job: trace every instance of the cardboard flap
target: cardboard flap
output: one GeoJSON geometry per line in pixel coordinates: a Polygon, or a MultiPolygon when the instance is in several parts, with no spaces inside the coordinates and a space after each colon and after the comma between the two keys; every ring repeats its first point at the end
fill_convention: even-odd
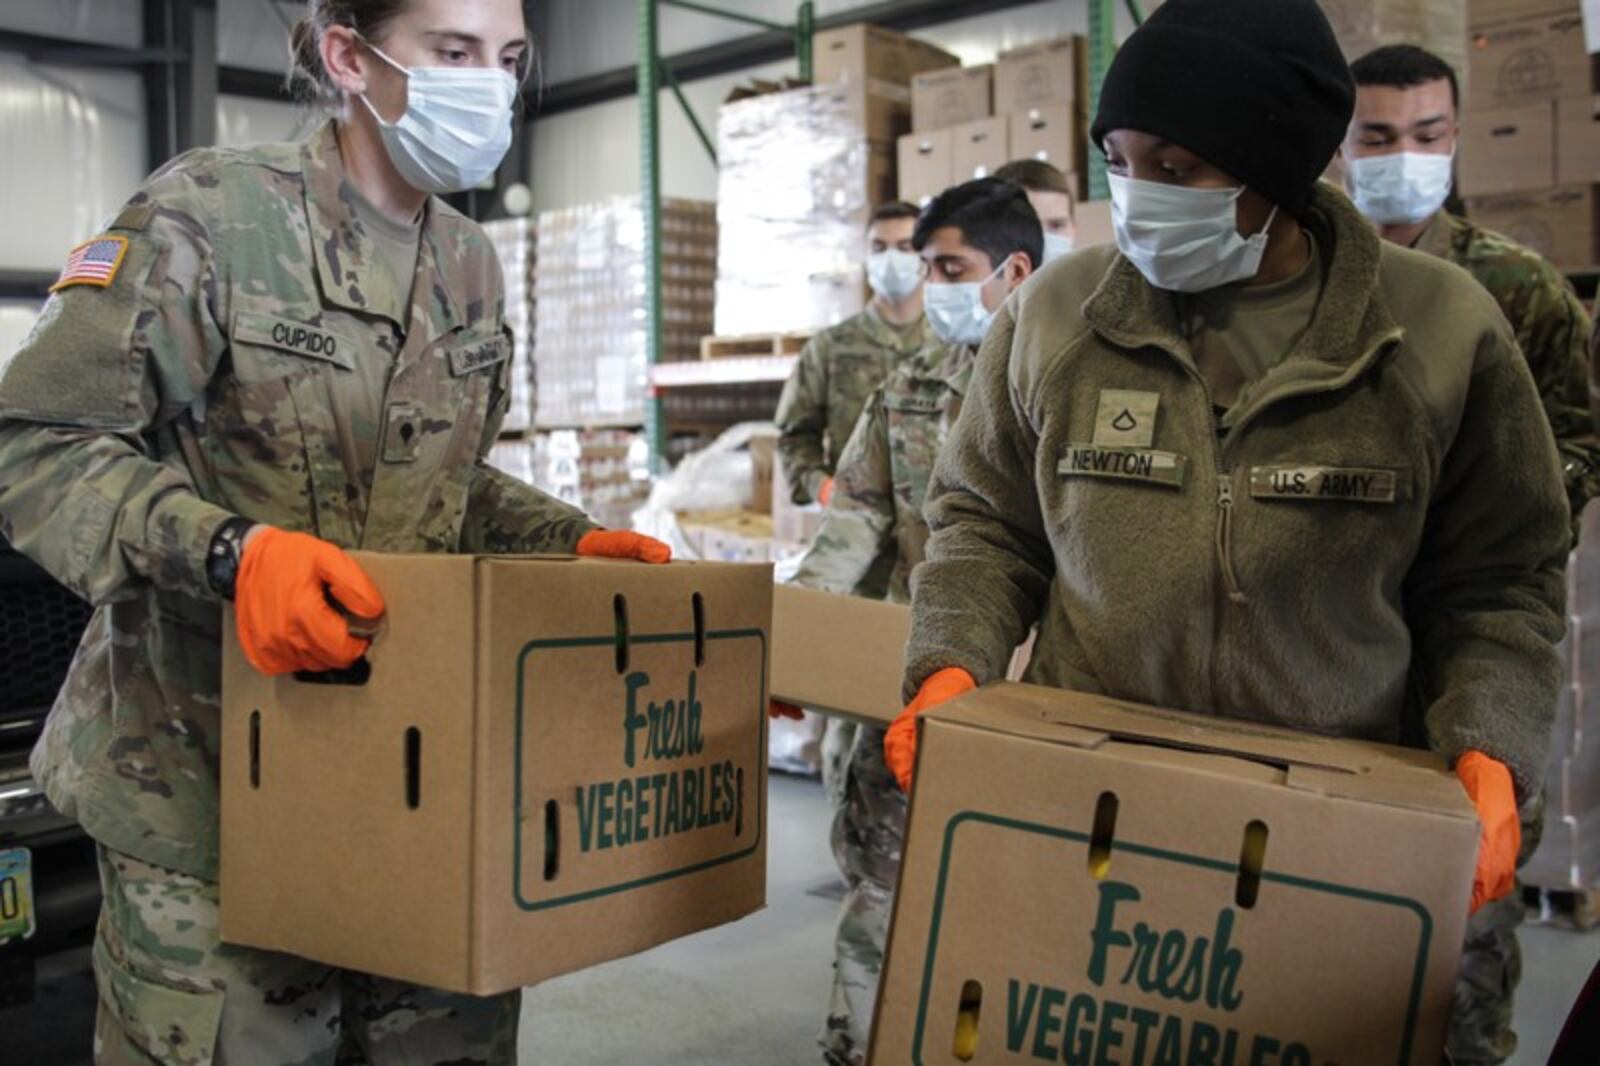
{"type": "Polygon", "coordinates": [[[998,731],[1051,738],[1061,727],[1074,727],[1126,741],[1157,744],[1205,754],[1218,754],[1249,758],[1285,766],[1310,766],[1350,774],[1368,773],[1374,763],[1366,750],[1353,750],[1348,743],[1263,724],[1145,706],[1104,696],[1002,681],[985,687],[977,698],[973,693],[931,712],[954,721],[965,721],[979,713],[968,701],[981,705],[981,724],[998,731]]]}
{"type": "Polygon", "coordinates": [[[1424,811],[1455,819],[1471,820],[1476,816],[1464,790],[1454,778],[1443,774],[1400,770],[1356,775],[1309,767],[1290,767],[1286,785],[1298,791],[1410,810],[1424,811]]]}

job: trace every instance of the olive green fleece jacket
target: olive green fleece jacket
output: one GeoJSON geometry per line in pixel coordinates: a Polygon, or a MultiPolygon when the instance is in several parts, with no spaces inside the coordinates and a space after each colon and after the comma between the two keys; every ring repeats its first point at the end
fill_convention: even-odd
{"type": "Polygon", "coordinates": [[[1562,637],[1568,512],[1556,449],[1533,382],[1505,319],[1485,291],[1457,267],[1380,241],[1341,192],[1321,187],[1305,220],[1325,258],[1325,286],[1311,324],[1294,352],[1244,393],[1218,429],[1210,396],[1179,331],[1172,295],[1155,289],[1113,247],[1091,249],[1049,265],[1006,303],[980,351],[969,397],[937,464],[925,510],[933,536],[915,577],[906,695],[939,667],[962,666],[981,683],[1003,677],[1013,649],[1036,623],[1040,626],[1027,681],[1348,737],[1425,743],[1451,758],[1474,748],[1506,762],[1524,795],[1541,782],[1561,673],[1554,645],[1562,637]]]}

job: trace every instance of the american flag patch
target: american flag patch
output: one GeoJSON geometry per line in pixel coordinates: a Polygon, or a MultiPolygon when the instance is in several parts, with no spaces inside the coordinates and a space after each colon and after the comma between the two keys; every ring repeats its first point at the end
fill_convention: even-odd
{"type": "Polygon", "coordinates": [[[73,285],[109,286],[117,275],[128,248],[128,239],[120,236],[102,236],[80,245],[71,252],[64,269],[49,291],[54,292],[73,285]]]}

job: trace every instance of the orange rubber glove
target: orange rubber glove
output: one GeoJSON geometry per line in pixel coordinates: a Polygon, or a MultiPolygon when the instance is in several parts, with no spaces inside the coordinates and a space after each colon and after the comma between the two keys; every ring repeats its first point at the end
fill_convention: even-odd
{"type": "Polygon", "coordinates": [[[339,547],[312,536],[268,527],[254,531],[246,543],[235,584],[237,634],[248,661],[262,674],[271,676],[299,671],[321,672],[349,667],[366,653],[371,641],[351,633],[345,612],[361,622],[374,623],[384,615],[385,606],[381,593],[357,563],[339,547]]]}
{"type": "Polygon", "coordinates": [[[833,495],[835,487],[835,479],[832,477],[828,477],[823,480],[820,486],[818,494],[818,503],[824,507],[829,505],[833,495]]]}
{"type": "Polygon", "coordinates": [[[1503,763],[1479,751],[1468,751],[1456,761],[1455,771],[1477,810],[1480,827],[1480,841],[1471,902],[1471,912],[1476,913],[1483,905],[1507,896],[1514,889],[1516,863],[1521,844],[1520,821],[1511,773],[1503,763]]]}
{"type": "Polygon", "coordinates": [[[671,561],[671,547],[665,543],[650,537],[632,532],[596,529],[584,534],[576,545],[576,554],[583,557],[593,557],[634,560],[651,564],[665,564],[671,561]]]}
{"type": "Polygon", "coordinates": [[[775,719],[782,718],[801,720],[806,716],[803,709],[795,705],[772,698],[769,702],[769,718],[775,719]]]}
{"type": "Polygon", "coordinates": [[[885,763],[894,774],[902,791],[909,792],[915,764],[916,748],[916,716],[927,710],[977,688],[976,681],[968,671],[959,667],[946,667],[931,675],[924,681],[914,699],[904,709],[887,730],[884,742],[885,763]]]}

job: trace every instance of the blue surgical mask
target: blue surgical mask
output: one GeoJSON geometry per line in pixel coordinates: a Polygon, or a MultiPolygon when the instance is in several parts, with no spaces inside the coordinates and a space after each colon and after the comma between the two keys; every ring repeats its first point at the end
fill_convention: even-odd
{"type": "Polygon", "coordinates": [[[1348,159],[1346,165],[1352,197],[1364,215],[1378,225],[1413,225],[1429,219],[1443,207],[1452,186],[1454,157],[1450,154],[1402,152],[1381,156],[1348,159]]]}
{"type": "Polygon", "coordinates": [[[1075,250],[1075,236],[1050,232],[1046,232],[1043,237],[1043,263],[1048,263],[1058,258],[1064,257],[1075,250]]]}
{"type": "Polygon", "coordinates": [[[1259,233],[1246,238],[1238,233],[1237,203],[1245,188],[1197,189],[1110,175],[1113,225],[1118,248],[1154,288],[1194,294],[1252,278],[1258,273],[1267,245],[1276,207],[1259,233]]]}
{"type": "Polygon", "coordinates": [[[436,194],[462,191],[479,186],[497,170],[512,142],[512,110],[518,91],[517,81],[505,70],[482,68],[405,68],[371,43],[365,42],[374,54],[407,77],[407,108],[394,124],[383,120],[364,93],[360,98],[371,113],[392,163],[406,182],[419,191],[436,194]]]}
{"type": "Polygon", "coordinates": [[[891,302],[896,302],[906,299],[915,293],[922,282],[922,260],[916,254],[893,249],[868,255],[866,266],[868,282],[874,293],[891,302]]]}
{"type": "Polygon", "coordinates": [[[955,345],[977,345],[981,343],[994,317],[994,312],[988,310],[983,303],[982,290],[993,278],[999,275],[1009,261],[1009,256],[995,271],[981,281],[970,283],[946,283],[930,282],[924,289],[924,302],[925,314],[934,333],[945,343],[955,345]]]}

